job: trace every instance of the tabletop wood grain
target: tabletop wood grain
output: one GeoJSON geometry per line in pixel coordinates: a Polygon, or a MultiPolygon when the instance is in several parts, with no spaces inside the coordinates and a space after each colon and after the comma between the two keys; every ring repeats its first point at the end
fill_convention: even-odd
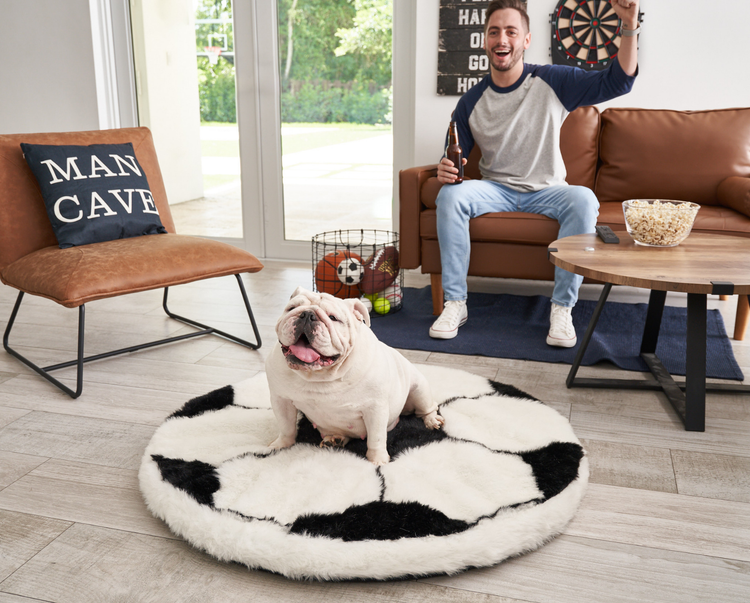
{"type": "Polygon", "coordinates": [[[731,282],[734,286],[734,294],[750,294],[750,238],[698,233],[693,233],[677,247],[649,247],[636,244],[625,230],[615,232],[620,239],[620,244],[606,244],[595,234],[576,235],[556,240],[549,245],[551,262],[561,268],[599,281],[655,290],[708,294],[713,292],[712,281],[731,282]]]}

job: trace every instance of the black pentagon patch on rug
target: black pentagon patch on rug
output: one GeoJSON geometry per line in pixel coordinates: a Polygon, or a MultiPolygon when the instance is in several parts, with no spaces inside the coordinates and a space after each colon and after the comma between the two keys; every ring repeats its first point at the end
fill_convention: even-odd
{"type": "Polygon", "coordinates": [[[341,513],[324,515],[311,514],[298,518],[289,529],[291,533],[340,539],[347,542],[369,540],[397,540],[401,538],[416,538],[430,536],[445,536],[466,530],[470,525],[464,521],[451,519],[441,512],[425,505],[414,502],[397,503],[385,501],[376,501],[368,504],[352,507],[341,513]]]}
{"type": "Polygon", "coordinates": [[[220,482],[215,467],[200,461],[186,461],[179,459],[171,459],[158,455],[152,455],[152,459],[157,463],[163,479],[175,487],[186,492],[201,504],[213,506],[213,494],[219,490],[220,482]]]}
{"type": "MultiPolygon", "coordinates": [[[[398,424],[387,434],[387,452],[392,459],[405,450],[422,446],[445,439],[447,435],[441,430],[431,430],[426,427],[422,419],[414,415],[401,416],[398,424]]],[[[322,440],[320,433],[304,415],[298,425],[297,442],[319,446],[322,440]]],[[[367,447],[367,439],[352,439],[343,449],[366,459],[367,447]]]]}
{"type": "Polygon", "coordinates": [[[561,492],[578,477],[580,462],[584,455],[583,449],[579,444],[555,442],[539,450],[527,452],[520,455],[532,468],[539,488],[544,494],[546,499],[550,499],[561,492]]]}
{"type": "Polygon", "coordinates": [[[234,391],[233,386],[229,385],[190,400],[179,410],[172,414],[169,418],[175,418],[182,417],[193,418],[207,412],[220,410],[234,403],[234,391]]]}
{"type": "Polygon", "coordinates": [[[500,383],[492,380],[488,380],[496,394],[531,400],[538,401],[536,398],[511,385],[500,383]]]}

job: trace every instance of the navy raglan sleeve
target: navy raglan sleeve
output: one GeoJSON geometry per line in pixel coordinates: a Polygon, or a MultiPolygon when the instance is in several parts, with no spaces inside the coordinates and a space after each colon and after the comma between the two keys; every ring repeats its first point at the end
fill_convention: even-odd
{"type": "Polygon", "coordinates": [[[551,65],[540,66],[536,75],[543,79],[554,91],[565,108],[571,112],[581,106],[592,105],[610,100],[630,92],[637,74],[633,76],[626,75],[616,58],[608,68],[602,71],[587,71],[573,66],[551,65]]]}

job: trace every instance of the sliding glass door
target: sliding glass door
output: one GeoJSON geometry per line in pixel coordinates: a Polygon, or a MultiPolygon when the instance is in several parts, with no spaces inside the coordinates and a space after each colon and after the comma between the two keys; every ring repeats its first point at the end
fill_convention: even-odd
{"type": "Polygon", "coordinates": [[[334,229],[393,229],[393,162],[391,54],[393,0],[174,0],[153,5],[145,0],[130,0],[140,121],[153,130],[178,232],[225,239],[266,258],[309,259],[312,235],[334,229]]]}

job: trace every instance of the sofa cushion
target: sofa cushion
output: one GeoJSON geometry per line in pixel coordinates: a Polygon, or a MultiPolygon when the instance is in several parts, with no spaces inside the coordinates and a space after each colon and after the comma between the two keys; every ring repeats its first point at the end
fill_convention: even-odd
{"type": "MultiPolygon", "coordinates": [[[[470,220],[469,227],[472,244],[479,241],[492,242],[501,242],[529,245],[547,245],[552,241],[558,238],[559,225],[557,221],[542,215],[519,212],[504,212],[500,213],[489,213],[470,220]]],[[[437,239],[436,216],[436,209],[427,209],[420,213],[420,236],[424,239],[437,239]]]]}
{"type": "Polygon", "coordinates": [[[636,198],[656,198],[686,200],[705,205],[717,204],[717,189],[720,183],[730,176],[750,176],[750,109],[728,109],[696,112],[680,111],[612,108],[604,111],[601,116],[600,157],[601,164],[596,181],[595,192],[600,201],[618,201],[636,198]]]}

